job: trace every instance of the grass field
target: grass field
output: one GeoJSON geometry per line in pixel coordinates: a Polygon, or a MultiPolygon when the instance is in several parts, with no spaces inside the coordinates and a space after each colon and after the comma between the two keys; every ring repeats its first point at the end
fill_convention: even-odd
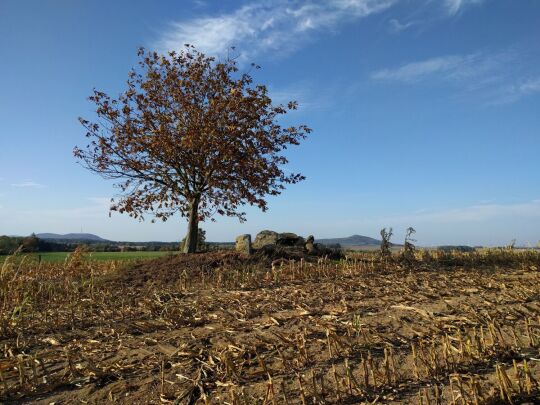
{"type": "MultiPolygon", "coordinates": [[[[150,259],[175,254],[175,252],[145,251],[138,251],[134,252],[89,252],[84,255],[88,260],[103,261],[116,261],[131,260],[150,259]]],[[[25,255],[33,260],[39,261],[39,256],[41,256],[41,261],[49,263],[60,263],[66,261],[66,260],[72,252],[47,252],[43,253],[25,255]]],[[[0,256],[0,263],[4,262],[6,256],[0,256]]]]}

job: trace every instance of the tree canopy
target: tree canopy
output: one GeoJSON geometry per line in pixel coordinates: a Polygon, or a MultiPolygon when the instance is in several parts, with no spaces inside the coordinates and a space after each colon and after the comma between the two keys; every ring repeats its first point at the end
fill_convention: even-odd
{"type": "Polygon", "coordinates": [[[112,202],[110,209],[141,219],[148,213],[164,221],[177,213],[188,218],[189,223],[184,251],[193,252],[197,244],[198,222],[210,218],[216,213],[245,220],[244,204],[254,205],[265,211],[267,207],[266,195],[279,195],[287,184],[293,184],[305,179],[300,173],[285,173],[282,166],[289,162],[282,152],[290,145],[297,145],[312,131],[305,125],[282,127],[278,121],[279,117],[297,108],[296,102],[274,105],[265,85],[254,84],[250,73],[240,73],[236,60],[231,57],[221,61],[197,51],[193,46],[188,46],[180,53],[171,52],[166,56],[140,49],[138,53],[140,58],[139,67],[130,71],[126,89],[117,99],[95,89],[90,99],[96,106],[97,121],[93,122],[80,118],[90,142],[84,147],[74,148],[74,155],[90,170],[108,179],[116,180],[120,193],[112,202]]]}

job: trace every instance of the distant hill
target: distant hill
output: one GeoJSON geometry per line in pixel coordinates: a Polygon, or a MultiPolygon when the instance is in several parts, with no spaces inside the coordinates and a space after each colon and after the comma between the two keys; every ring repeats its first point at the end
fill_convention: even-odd
{"type": "Polygon", "coordinates": [[[340,238],[316,239],[316,242],[326,245],[333,245],[338,244],[343,247],[358,246],[371,246],[380,245],[381,241],[370,237],[359,235],[352,235],[352,236],[340,238]]]}
{"type": "Polygon", "coordinates": [[[47,240],[64,241],[81,241],[104,242],[109,242],[109,241],[98,236],[93,234],[85,233],[70,233],[66,234],[44,233],[39,233],[35,235],[41,239],[47,240]]]}

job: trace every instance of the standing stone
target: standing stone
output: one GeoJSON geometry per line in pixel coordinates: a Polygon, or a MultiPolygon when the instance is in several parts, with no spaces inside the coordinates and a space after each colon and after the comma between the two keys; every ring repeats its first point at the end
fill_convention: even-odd
{"type": "Polygon", "coordinates": [[[263,230],[257,234],[254,242],[253,243],[253,248],[258,249],[260,249],[268,245],[274,245],[277,243],[278,237],[278,233],[273,231],[267,230],[263,230]]]}
{"type": "Polygon", "coordinates": [[[314,242],[314,237],[313,235],[309,235],[307,239],[305,244],[305,248],[308,253],[311,254],[315,254],[317,251],[317,249],[314,242]]]}
{"type": "Polygon", "coordinates": [[[241,234],[243,235],[239,235],[236,239],[236,243],[235,247],[236,251],[243,253],[250,254],[251,254],[252,250],[251,241],[251,235],[249,234],[241,234]]]}

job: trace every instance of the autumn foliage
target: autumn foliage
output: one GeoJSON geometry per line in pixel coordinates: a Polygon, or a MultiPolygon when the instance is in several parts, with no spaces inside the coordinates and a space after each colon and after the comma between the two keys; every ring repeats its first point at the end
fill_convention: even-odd
{"type": "Polygon", "coordinates": [[[192,252],[196,249],[198,222],[217,214],[246,219],[242,207],[247,204],[254,205],[265,211],[267,207],[266,195],[279,195],[287,184],[293,184],[305,179],[300,173],[285,174],[282,166],[289,162],[282,152],[290,145],[296,145],[311,132],[306,125],[282,127],[277,118],[298,107],[295,101],[284,105],[274,105],[264,85],[254,85],[250,73],[240,73],[236,60],[230,57],[222,61],[203,54],[190,45],[179,53],[171,52],[165,56],[139,49],[139,67],[130,72],[126,90],[116,99],[96,89],[90,99],[96,106],[97,121],[93,122],[80,118],[90,142],[83,148],[76,147],[73,152],[86,168],[116,182],[122,194],[112,201],[111,210],[142,219],[147,214],[164,221],[177,213],[188,218],[189,223],[184,252],[192,252]]]}

